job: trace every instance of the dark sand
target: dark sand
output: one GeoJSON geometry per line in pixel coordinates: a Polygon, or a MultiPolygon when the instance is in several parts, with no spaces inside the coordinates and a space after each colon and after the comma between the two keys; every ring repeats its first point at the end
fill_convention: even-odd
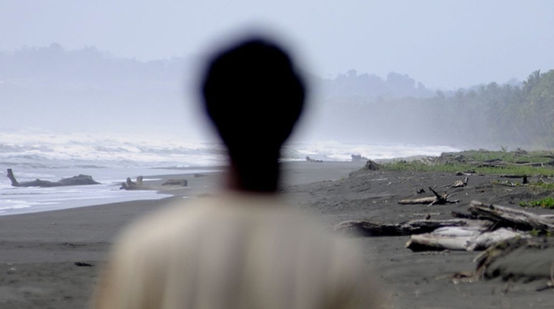
{"type": "MultiPolygon", "coordinates": [[[[445,251],[439,252],[413,252],[405,248],[408,236],[400,237],[378,237],[357,239],[363,246],[368,263],[375,271],[376,278],[384,287],[392,308],[554,308],[554,289],[538,292],[534,290],[539,286],[544,286],[545,281],[525,283],[496,280],[453,284],[451,278],[455,272],[476,270],[473,260],[480,252],[445,251]]],[[[430,206],[420,205],[401,205],[397,202],[402,199],[430,196],[428,186],[438,187],[450,184],[463,177],[448,173],[376,171],[355,172],[350,178],[289,187],[288,194],[304,207],[314,210],[331,226],[344,220],[357,219],[368,219],[375,222],[396,223],[413,219],[422,219],[429,215],[435,219],[452,217],[450,212],[454,210],[462,212],[467,210],[471,199],[517,207],[519,201],[541,198],[548,193],[531,193],[527,188],[492,185],[492,181],[506,181],[506,179],[493,176],[470,176],[468,186],[462,189],[449,189],[448,192],[459,191],[451,197],[460,200],[458,204],[430,206]],[[415,192],[422,187],[428,192],[420,195],[415,192]]],[[[542,209],[532,210],[538,213],[547,213],[552,211],[542,209]]],[[[448,190],[442,187],[439,192],[448,190]]]]}
{"type": "MultiPolygon", "coordinates": [[[[213,192],[221,178],[217,173],[200,176],[187,176],[190,188],[178,191],[176,197],[155,201],[139,201],[40,213],[0,217],[0,308],[83,308],[87,305],[100,268],[118,231],[138,217],[145,215],[181,198],[180,194],[193,195],[213,192]],[[93,266],[76,266],[76,262],[88,263],[93,266]]],[[[451,174],[428,173],[388,172],[383,171],[350,173],[360,168],[364,163],[316,163],[296,162],[285,164],[285,192],[293,203],[320,216],[329,228],[340,221],[350,219],[369,219],[382,222],[398,222],[429,215],[433,218],[449,218],[451,210],[465,210],[470,200],[474,199],[508,205],[537,197],[516,187],[508,187],[490,184],[493,176],[470,176],[468,187],[459,191],[453,198],[462,200],[459,204],[445,206],[399,205],[398,200],[410,197],[420,197],[415,193],[417,189],[450,184],[460,178],[451,174]]],[[[375,270],[375,280],[382,284],[393,308],[551,308],[554,303],[554,290],[535,292],[536,283],[509,283],[498,280],[470,283],[453,284],[450,279],[453,272],[474,270],[473,258],[479,253],[463,252],[432,252],[414,253],[404,247],[408,237],[353,238],[363,245],[367,261],[375,270]]]]}

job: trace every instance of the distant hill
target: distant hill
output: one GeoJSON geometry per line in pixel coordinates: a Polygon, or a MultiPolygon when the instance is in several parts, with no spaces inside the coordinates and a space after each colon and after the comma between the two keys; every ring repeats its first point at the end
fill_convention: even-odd
{"type": "Polygon", "coordinates": [[[341,74],[333,79],[322,79],[321,82],[322,95],[326,97],[346,97],[383,98],[391,98],[414,97],[418,98],[425,97],[430,97],[434,95],[434,91],[427,88],[420,82],[415,81],[414,79],[405,74],[400,74],[392,72],[387,75],[385,80],[376,75],[367,73],[361,74],[354,70],[350,70],[345,74],[341,74]]]}
{"type": "Polygon", "coordinates": [[[77,50],[67,50],[58,44],[54,43],[47,47],[26,47],[13,52],[0,52],[0,80],[31,80],[40,81],[49,80],[78,82],[109,83],[116,81],[153,80],[162,81],[182,79],[184,70],[188,63],[185,58],[171,58],[173,59],[143,62],[132,59],[120,58],[98,50],[94,47],[87,47],[77,50]]]}

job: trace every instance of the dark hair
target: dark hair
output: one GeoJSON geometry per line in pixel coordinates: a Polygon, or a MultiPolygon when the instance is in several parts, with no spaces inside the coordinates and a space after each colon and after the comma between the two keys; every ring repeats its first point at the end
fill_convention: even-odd
{"type": "Polygon", "coordinates": [[[233,168],[237,169],[239,180],[245,182],[246,190],[255,189],[250,187],[264,178],[260,173],[266,173],[271,164],[278,167],[281,146],[290,135],[303,109],[305,94],[304,85],[286,52],[276,45],[264,39],[254,38],[240,43],[220,52],[210,61],[202,85],[202,92],[207,113],[213,122],[220,136],[227,147],[233,168]]]}

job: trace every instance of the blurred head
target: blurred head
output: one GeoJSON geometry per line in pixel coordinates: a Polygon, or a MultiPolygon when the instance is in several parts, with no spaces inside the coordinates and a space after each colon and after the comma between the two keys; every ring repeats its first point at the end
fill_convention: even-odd
{"type": "Polygon", "coordinates": [[[275,44],[264,39],[254,38],[232,46],[215,55],[210,61],[202,85],[202,92],[207,113],[215,126],[219,135],[228,149],[232,171],[241,190],[260,191],[275,191],[278,180],[278,162],[281,147],[290,135],[303,107],[305,94],[304,85],[287,53],[275,44]]]}

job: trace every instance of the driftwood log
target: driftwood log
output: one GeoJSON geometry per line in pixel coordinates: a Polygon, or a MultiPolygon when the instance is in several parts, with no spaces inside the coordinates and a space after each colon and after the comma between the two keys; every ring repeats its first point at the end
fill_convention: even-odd
{"type": "Polygon", "coordinates": [[[418,235],[412,235],[405,246],[413,251],[430,251],[453,250],[464,250],[468,251],[483,250],[491,246],[504,241],[516,238],[524,238],[529,237],[524,233],[505,228],[501,228],[494,231],[486,232],[483,229],[476,226],[469,226],[465,227],[448,227],[440,228],[432,232],[418,235]]]}
{"type": "Polygon", "coordinates": [[[466,213],[457,211],[451,211],[451,213],[452,217],[457,218],[474,219],[480,219],[478,216],[470,213],[466,213]]]}
{"type": "Polygon", "coordinates": [[[125,182],[122,183],[120,189],[131,190],[141,190],[143,186],[143,176],[138,176],[135,182],[132,181],[130,177],[127,178],[125,182]]]}
{"type": "Polygon", "coordinates": [[[485,204],[473,201],[469,209],[472,213],[466,214],[455,212],[451,213],[458,219],[438,220],[413,220],[397,224],[380,224],[365,220],[341,222],[335,226],[335,230],[352,235],[365,236],[411,236],[405,247],[415,251],[463,250],[467,251],[483,250],[509,240],[530,238],[530,234],[524,231],[535,229],[546,231],[554,231],[554,218],[550,215],[540,216],[520,210],[502,206],[485,204]]]}
{"type": "Polygon", "coordinates": [[[521,210],[503,206],[483,203],[478,201],[472,201],[469,209],[471,213],[478,216],[495,222],[497,226],[502,226],[509,227],[520,230],[539,230],[554,232],[554,222],[549,218],[545,217],[521,210]]]}
{"type": "Polygon", "coordinates": [[[440,228],[447,227],[473,227],[480,230],[485,230],[492,224],[488,221],[461,219],[447,219],[445,220],[413,220],[397,224],[383,224],[375,223],[364,220],[354,220],[341,222],[334,227],[335,231],[353,235],[364,236],[401,236],[428,233],[440,228]]]}
{"type": "Polygon", "coordinates": [[[399,201],[398,203],[401,204],[422,204],[431,206],[436,204],[441,205],[446,204],[457,203],[460,201],[456,200],[448,200],[449,194],[446,193],[442,194],[437,193],[432,187],[429,187],[429,190],[435,195],[430,197],[425,197],[413,199],[404,199],[399,201]]]}
{"type": "Polygon", "coordinates": [[[467,186],[469,177],[468,179],[467,175],[463,180],[456,180],[454,183],[451,187],[454,188],[458,188],[467,186]]]}
{"type": "Polygon", "coordinates": [[[472,201],[469,209],[472,214],[468,215],[457,213],[453,213],[454,216],[468,218],[483,220],[487,220],[491,223],[491,227],[495,231],[485,231],[477,229],[473,227],[448,227],[436,229],[432,232],[418,235],[412,235],[406,246],[414,251],[433,250],[443,250],[447,249],[454,250],[482,250],[497,244],[513,239],[522,239],[530,237],[525,231],[534,230],[554,232],[554,221],[552,217],[547,215],[543,216],[521,210],[503,206],[482,203],[477,201],[472,201]]]}
{"type": "Polygon", "coordinates": [[[436,230],[432,232],[419,235],[412,235],[405,246],[413,251],[440,251],[448,249],[449,250],[465,250],[468,241],[478,236],[482,233],[481,229],[470,227],[444,227],[436,230]]]}
{"type": "Polygon", "coordinates": [[[17,181],[13,173],[12,169],[7,169],[7,176],[10,180],[12,186],[17,187],[52,187],[67,186],[86,185],[90,185],[99,184],[91,176],[82,174],[68,178],[64,178],[57,181],[49,181],[37,179],[33,181],[21,182],[17,181]]]}
{"type": "Polygon", "coordinates": [[[527,175],[501,175],[500,177],[513,179],[516,178],[521,178],[522,180],[522,184],[529,184],[528,177],[531,177],[527,175]]]}
{"type": "Polygon", "coordinates": [[[499,243],[494,246],[492,246],[475,258],[475,262],[477,262],[477,268],[474,276],[477,278],[485,278],[490,279],[498,277],[505,279],[512,279],[516,280],[521,279],[527,281],[548,279],[545,286],[537,288],[537,291],[551,289],[554,285],[554,243],[551,238],[528,238],[526,239],[515,239],[499,243]]]}
{"type": "Polygon", "coordinates": [[[491,246],[508,240],[515,239],[522,239],[531,237],[529,234],[523,232],[510,229],[502,228],[492,231],[483,233],[475,238],[469,241],[467,244],[466,250],[470,251],[479,250],[484,250],[491,246]]]}
{"type": "Polygon", "coordinates": [[[155,184],[147,183],[143,181],[143,176],[137,176],[136,181],[132,181],[130,177],[127,178],[125,182],[122,183],[120,189],[129,190],[170,190],[181,189],[189,184],[186,179],[169,179],[159,185],[155,184]]]}

